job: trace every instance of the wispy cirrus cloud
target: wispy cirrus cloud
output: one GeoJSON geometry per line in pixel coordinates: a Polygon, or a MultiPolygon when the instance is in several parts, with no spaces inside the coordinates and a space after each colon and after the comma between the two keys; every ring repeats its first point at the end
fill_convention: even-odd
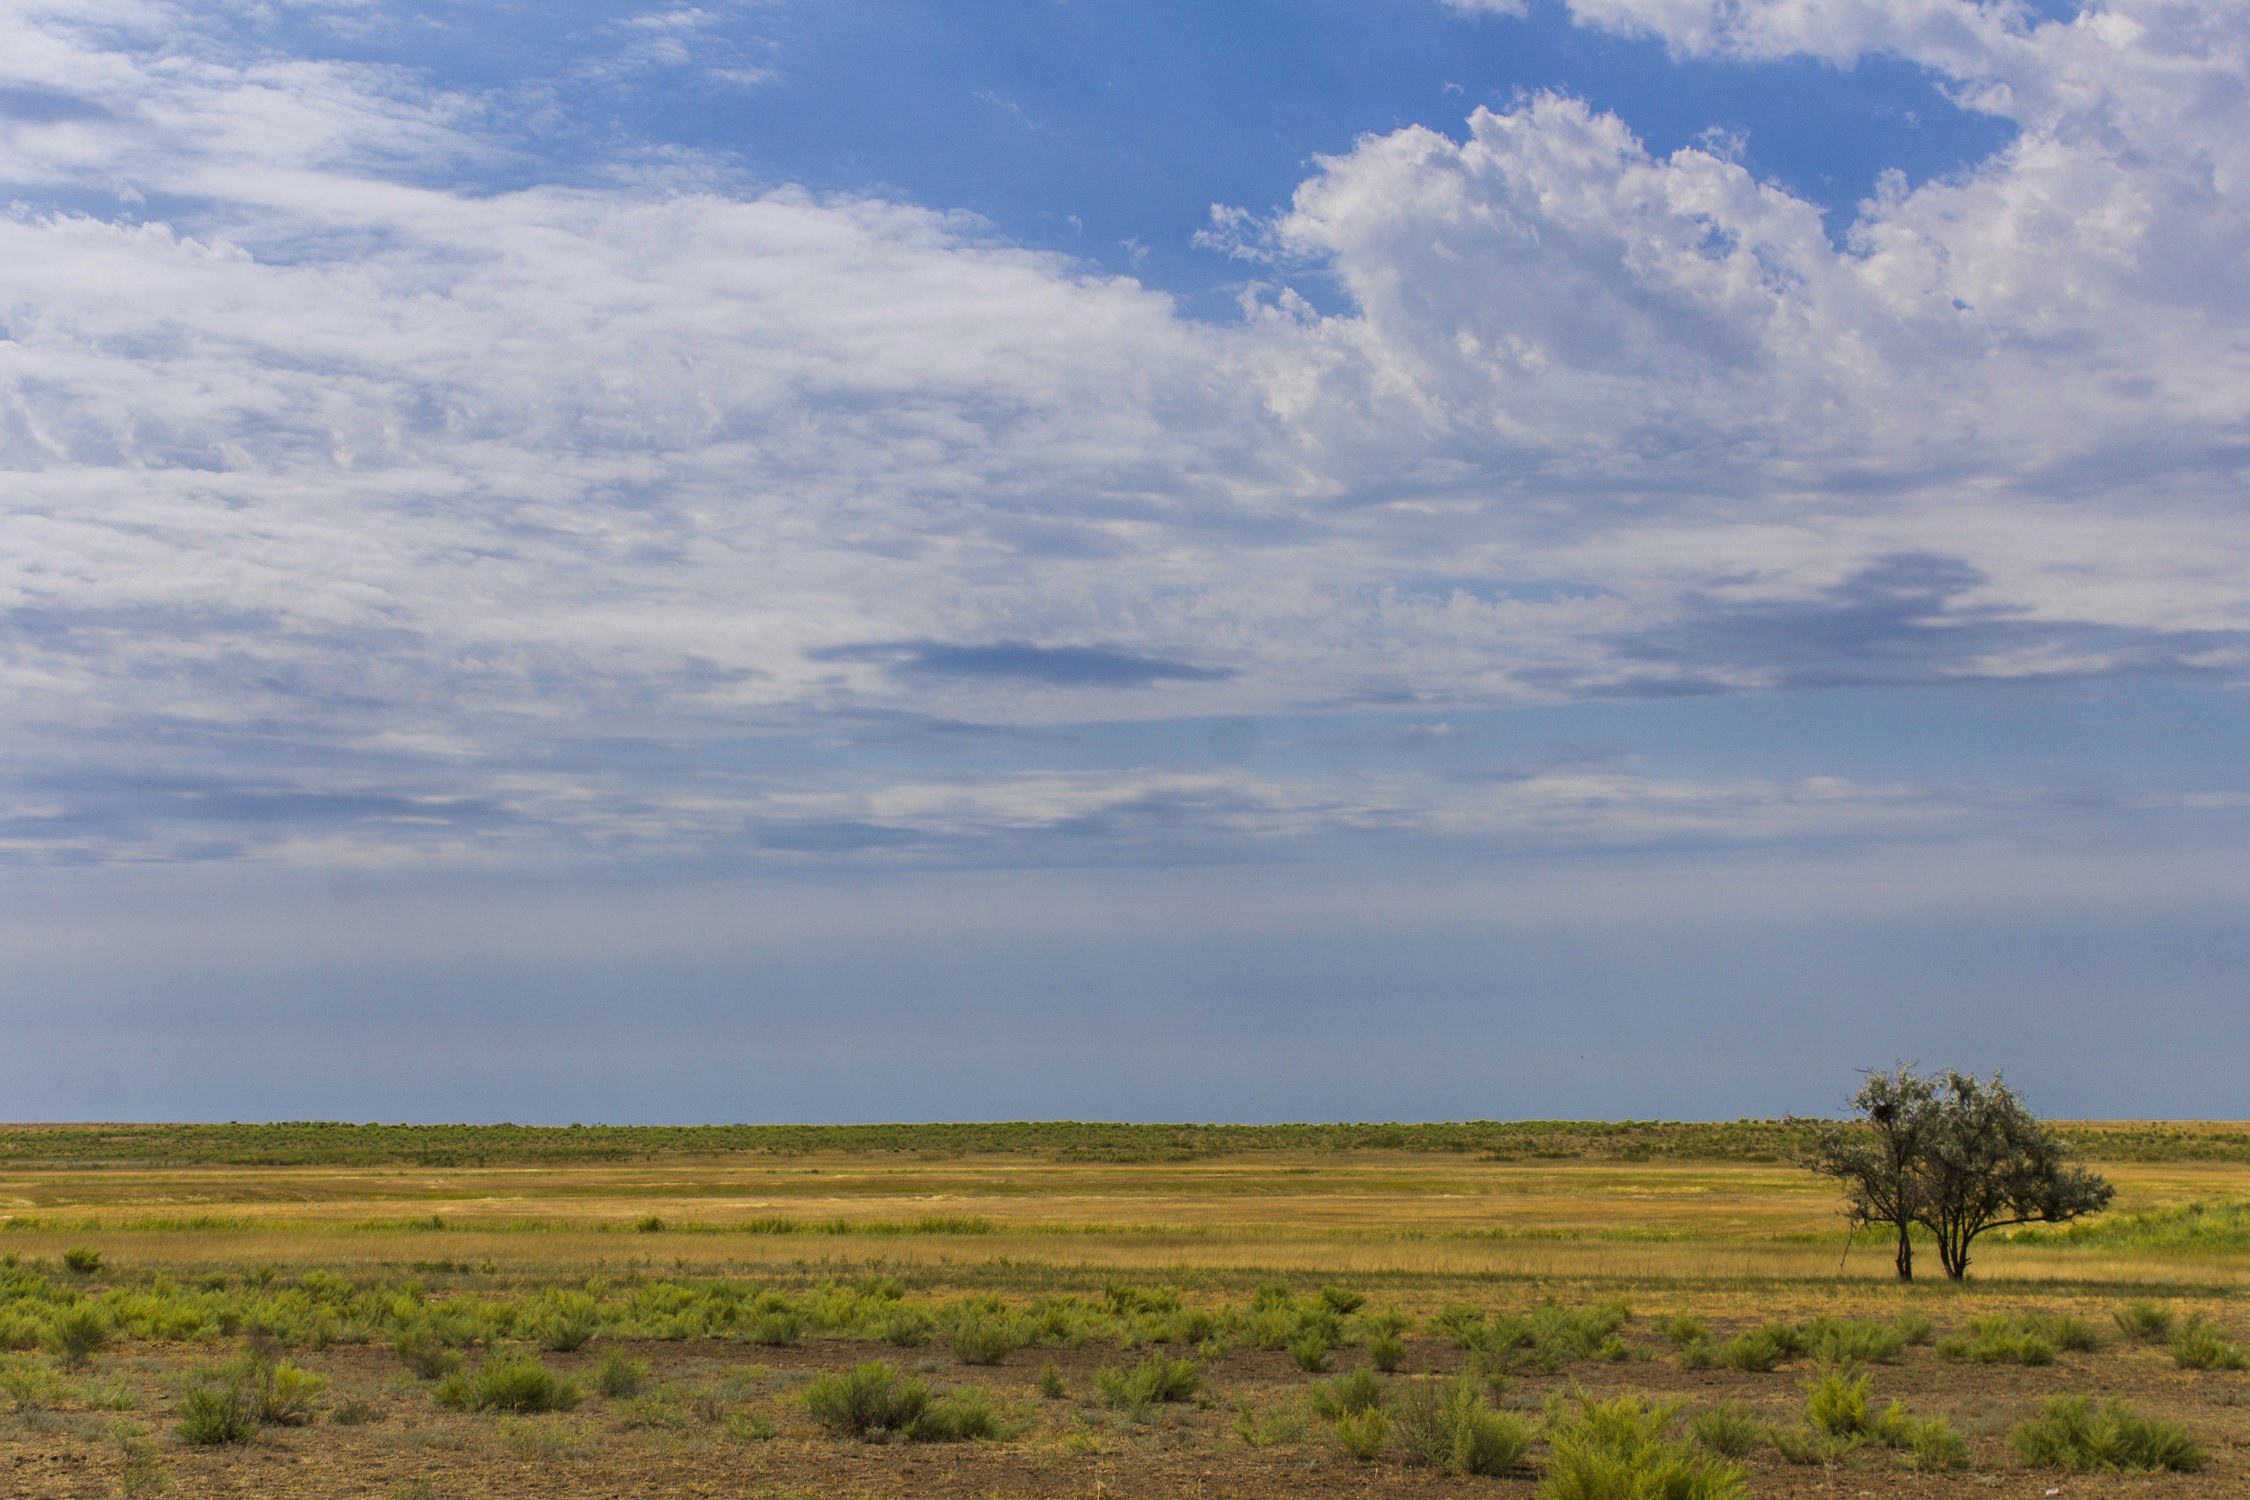
{"type": "MultiPolygon", "coordinates": [[[[1160,291],[1017,246],[977,218],[891,199],[752,185],[715,157],[631,184],[478,185],[471,168],[509,155],[488,99],[439,88],[410,69],[276,54],[242,13],[55,0],[0,23],[0,177],[19,204],[0,224],[1,701],[11,773],[37,792],[9,816],[7,848],[39,858],[507,858],[524,851],[717,848],[1032,860],[1036,838],[1272,837],[1276,828],[1485,828],[1440,777],[1351,791],[1350,777],[1172,781],[1129,764],[934,782],[905,767],[829,793],[763,770],[709,793],[715,747],[811,744],[880,721],[1022,729],[1330,708],[1412,715],[1612,697],[2172,673],[2239,682],[2250,615],[2240,481],[2250,459],[2242,22],[2231,14],[2121,3],[2057,23],[1998,7],[1576,5],[1582,23],[1651,34],[1696,57],[1903,55],[2020,132],[2003,152],[1949,179],[1879,191],[1837,244],[1817,208],[1711,149],[1653,155],[1615,114],[1553,93],[1473,114],[1462,134],[1407,126],[1320,161],[1282,213],[1219,217],[1265,278],[1235,322],[1190,320],[1160,291]],[[212,779],[203,793],[163,779],[186,758],[212,779]],[[551,769],[598,746],[599,775],[551,769]]],[[[1831,826],[1837,802],[1723,793],[1718,779],[1489,824],[1608,837],[1603,806],[1754,840],[1831,826]]],[[[678,9],[620,21],[605,66],[697,66],[703,13],[678,9]]],[[[1900,804],[1874,797],[1836,826],[1884,826],[1900,804]]]]}

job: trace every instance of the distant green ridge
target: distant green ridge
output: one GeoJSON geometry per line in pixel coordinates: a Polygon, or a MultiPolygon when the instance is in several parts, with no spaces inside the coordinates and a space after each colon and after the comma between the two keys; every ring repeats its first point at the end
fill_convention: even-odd
{"type": "MultiPolygon", "coordinates": [[[[1808,1124],[1771,1119],[1710,1122],[1471,1121],[1443,1123],[1161,1124],[1034,1122],[832,1125],[400,1125],[309,1122],[174,1124],[0,1125],[0,1161],[21,1165],[323,1165],[518,1166],[756,1155],[787,1158],[819,1154],[949,1158],[982,1155],[1027,1155],[1062,1161],[1139,1163],[1184,1162],[1248,1153],[1378,1151],[1453,1153],[1494,1160],[1681,1161],[1792,1161],[1804,1148],[1808,1124]]],[[[2061,1128],[2097,1161],[2250,1161],[2250,1126],[2091,1121],[2061,1128]]]]}

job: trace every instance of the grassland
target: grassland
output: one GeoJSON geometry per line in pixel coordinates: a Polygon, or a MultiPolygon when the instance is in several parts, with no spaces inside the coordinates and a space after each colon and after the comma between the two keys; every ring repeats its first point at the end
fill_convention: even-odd
{"type": "Polygon", "coordinates": [[[2047,1398],[2102,1390],[2187,1428],[2208,1452],[2201,1469],[2134,1480],[2147,1494],[2236,1494],[2250,1481],[2250,1372],[2183,1366],[2163,1339],[2126,1338],[2111,1313],[2138,1300],[2228,1348],[2250,1338],[2250,1130],[2230,1124],[2096,1123],[2068,1127],[2119,1187],[2117,1210],[2097,1223],[1981,1241],[1971,1283],[1895,1285],[1884,1245],[1847,1242],[1828,1186],[1790,1165],[1799,1128],[1785,1121],[1720,1125],[701,1127],[676,1130],[284,1125],[0,1127],[0,1405],[0,1492],[33,1496],[117,1493],[408,1495],[529,1492],[564,1494],[1008,1494],[1529,1493],[1560,1481],[1572,1394],[1685,1402],[1670,1436],[1719,1404],[1760,1433],[1741,1457],[1750,1494],[1811,1494],[1840,1474],[1866,1493],[1965,1493],[1984,1481],[2046,1488],[2008,1438],[2047,1398]],[[1969,1467],[1953,1470],[1872,1437],[1806,1439],[1802,1409],[1821,1362],[1818,1328],[1922,1326],[1923,1339],[1865,1366],[1877,1397],[1954,1424],[1969,1467]],[[807,1384],[874,1356],[952,1401],[989,1400],[993,1437],[950,1444],[840,1442],[813,1420],[807,1384]],[[184,1403],[251,1340],[324,1384],[302,1425],[266,1423],[244,1444],[195,1445],[178,1437],[184,1403]],[[1499,1477],[1455,1479],[1414,1460],[1402,1428],[1415,1394],[1467,1374],[1499,1416],[1529,1423],[1534,1446],[1499,1477]],[[580,1388],[574,1411],[536,1416],[448,1408],[400,1353],[424,1344],[473,1373],[524,1354],[580,1388]],[[1947,1357],[2018,1317],[2077,1318],[2102,1344],[2029,1365],[1947,1357]],[[1196,1398],[1132,1408],[1101,1394],[1151,1350],[1195,1366],[1196,1398]],[[1369,1365],[1388,1337],[1400,1345],[1379,1417],[1322,1415],[1318,1383],[1369,1365]],[[1578,1345],[1526,1331],[1621,1306],[1633,1315],[1578,1345]],[[1791,1327],[1772,1369],[1736,1368],[1743,1336],[1791,1327]],[[600,1394],[602,1360],[648,1367],[634,1395],[600,1394]],[[102,1331],[82,1365],[64,1338],[78,1309],[102,1331]],[[1308,1329],[1328,1347],[1300,1369],[1308,1329]]]}

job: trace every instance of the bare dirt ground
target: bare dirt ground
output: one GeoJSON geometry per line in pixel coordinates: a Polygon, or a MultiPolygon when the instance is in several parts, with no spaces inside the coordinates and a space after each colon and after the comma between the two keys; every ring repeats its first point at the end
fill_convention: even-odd
{"type": "MultiPolygon", "coordinates": [[[[330,1378],[315,1421],[301,1428],[269,1428],[243,1447],[161,1446],[171,1492],[190,1497],[347,1497],[383,1500],[534,1496],[619,1500],[677,1496],[781,1497],[1251,1497],[1532,1495],[1537,1463],[1507,1477],[1457,1478],[1392,1457],[1360,1463],[1325,1443],[1318,1423],[1272,1446],[1251,1446],[1236,1432],[1239,1406],[1286,1421],[1312,1381],[1282,1353],[1235,1349],[1209,1366],[1201,1400],[1160,1406],[1140,1422],[1094,1401],[1095,1371],[1131,1358],[1108,1348],[1019,1351],[997,1368],[964,1367],[947,1355],[817,1340],[779,1350],[724,1342],[626,1344],[649,1367],[656,1400],[612,1401],[593,1394],[571,1413],[502,1418],[442,1411],[387,1348],[361,1346],[301,1355],[296,1362],[330,1378]],[[841,1367],[882,1352],[937,1386],[985,1385],[1026,1430],[1004,1442],[874,1445],[832,1437],[814,1425],[792,1393],[812,1374],[841,1367]],[[734,1441],[692,1398],[722,1383],[778,1427],[770,1440],[734,1441]],[[1068,1394],[1043,1399],[1036,1378],[1051,1360],[1068,1394]]],[[[1768,1450],[1750,1459],[1752,1496],[2238,1496],[2250,1494],[2250,1374],[2178,1371],[2160,1350],[2121,1344],[2039,1368],[1955,1365],[1922,1348],[1873,1371],[1877,1398],[1948,1416],[1972,1445],[1972,1467],[1955,1473],[1915,1474],[1882,1449],[1863,1449],[1835,1466],[1789,1464],[1768,1450]],[[2115,1395],[2189,1426],[2212,1453],[2199,1474],[2085,1475],[2026,1469],[2007,1447],[2006,1429],[2055,1394],[2115,1395]]],[[[1500,1401],[1534,1413],[1553,1391],[1640,1392],[1700,1408],[1730,1398],[1779,1423],[1797,1419],[1809,1370],[1804,1362],[1769,1373],[1684,1370],[1644,1327],[1634,1336],[1635,1358],[1513,1380],[1500,1401]]],[[[0,1419],[0,1494],[27,1500],[75,1500],[134,1493],[108,1413],[21,1411],[0,1419]]],[[[176,1408],[182,1373],[211,1361],[208,1351],[169,1348],[133,1352],[108,1361],[143,1397],[130,1419],[160,1433],[176,1408]]],[[[1463,1356],[1437,1339],[1415,1337],[1400,1382],[1458,1370],[1463,1356]]],[[[546,1362],[583,1380],[596,1358],[591,1348],[546,1362]]]]}

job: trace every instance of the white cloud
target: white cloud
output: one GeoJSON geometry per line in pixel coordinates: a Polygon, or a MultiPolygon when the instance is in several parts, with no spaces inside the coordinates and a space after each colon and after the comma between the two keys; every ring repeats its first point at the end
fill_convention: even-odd
{"type": "MultiPolygon", "coordinates": [[[[417,797],[482,828],[448,857],[507,847],[524,820],[623,845],[667,843],[684,823],[853,822],[931,838],[1195,802],[1219,825],[1352,827],[1348,790],[1142,783],[1129,776],[727,790],[718,809],[683,794],[656,748],[723,735],[809,734],[827,713],[878,709],[1013,725],[1379,703],[1440,709],[1581,694],[2183,668],[2240,676],[2250,616],[2241,496],[2250,219],[2243,20],[2235,12],[2125,3],[2058,24],[1967,6],[1578,4],[1580,18],[1714,57],[1905,55],[2022,130],[2005,152],[1950,181],[1885,187],[1837,247],[1815,208],[1706,149],[1653,157],[1617,118],[1560,95],[1473,115],[1465,139],[1408,127],[1323,162],[1275,221],[1221,214],[1219,228],[1268,278],[1239,325],[1198,324],[1148,288],[1010,245],[976,219],[893,201],[750,190],[709,162],[666,184],[475,193],[432,185],[440,168],[496,158],[483,104],[397,70],[282,58],[226,41],[188,8],[89,0],[16,7],[0,28],[0,182],[24,204],[0,222],[1,708],[19,769],[136,756],[159,739],[261,808],[280,790],[373,797],[368,815],[413,848],[417,797]],[[633,776],[519,785],[502,772],[562,745],[648,748],[633,776]],[[895,643],[1027,648],[944,671],[895,643]],[[1333,277],[1351,305],[1325,316],[1288,286],[1333,277]]],[[[1574,836],[1596,838],[1612,804],[1766,838],[1822,799],[1641,791],[1582,799],[1574,836]]],[[[21,842],[179,858],[185,814],[119,833],[57,831],[77,804],[43,790],[17,808],[21,842]]],[[[1411,782],[1367,796],[1367,818],[1439,831],[1455,816],[1520,830],[1547,814],[1411,782]]],[[[624,23],[635,67],[703,26],[674,10],[624,23]]],[[[309,813],[297,854],[341,857],[309,813]]]]}

